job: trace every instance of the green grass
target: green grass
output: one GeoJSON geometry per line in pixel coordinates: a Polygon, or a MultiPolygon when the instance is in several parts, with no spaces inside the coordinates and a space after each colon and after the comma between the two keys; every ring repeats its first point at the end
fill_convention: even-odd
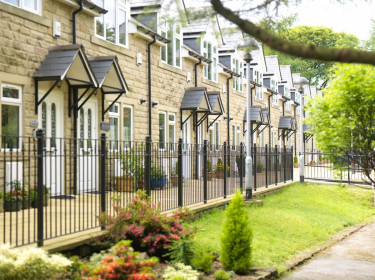
{"type": "MultiPolygon", "coordinates": [[[[333,235],[347,227],[369,220],[375,214],[375,210],[372,206],[372,200],[373,194],[371,190],[331,185],[310,184],[306,186],[296,183],[278,193],[264,198],[264,207],[247,207],[253,234],[253,264],[257,266],[270,267],[277,267],[279,273],[285,271],[285,265],[299,253],[309,248],[314,248],[326,241],[333,235]]],[[[224,219],[224,211],[214,210],[188,225],[197,226],[196,243],[210,250],[220,252],[220,243],[221,229],[224,219]]]]}

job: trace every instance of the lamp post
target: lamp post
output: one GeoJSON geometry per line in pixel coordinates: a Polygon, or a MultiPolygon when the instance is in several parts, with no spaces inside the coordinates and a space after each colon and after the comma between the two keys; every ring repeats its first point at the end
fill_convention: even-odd
{"type": "Polygon", "coordinates": [[[303,123],[302,125],[303,119],[303,100],[304,102],[303,95],[304,91],[303,86],[309,84],[309,81],[304,77],[301,76],[295,79],[294,80],[294,84],[299,86],[298,87],[298,93],[299,91],[301,97],[300,106],[301,110],[300,111],[300,149],[299,153],[300,171],[300,183],[304,183],[304,157],[303,148],[304,140],[303,123]]]}

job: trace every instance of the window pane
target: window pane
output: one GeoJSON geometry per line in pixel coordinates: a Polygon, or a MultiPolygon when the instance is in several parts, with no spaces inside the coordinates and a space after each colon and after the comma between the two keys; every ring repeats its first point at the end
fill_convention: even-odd
{"type": "Polygon", "coordinates": [[[219,123],[216,123],[215,126],[215,134],[216,140],[215,138],[216,142],[216,146],[217,150],[219,147],[220,141],[219,137],[220,139],[220,134],[219,134],[220,132],[219,127],[219,123]]]}
{"type": "Polygon", "coordinates": [[[214,141],[214,134],[212,129],[210,129],[209,132],[209,137],[210,147],[210,151],[213,151],[214,141]]]}
{"type": "Polygon", "coordinates": [[[84,109],[81,109],[80,112],[80,148],[83,148],[84,146],[83,147],[84,131],[84,109]]]}
{"type": "Polygon", "coordinates": [[[132,121],[132,109],[127,107],[124,107],[123,110],[123,140],[130,144],[131,142],[132,129],[131,125],[132,121]]]}
{"type": "Polygon", "coordinates": [[[119,125],[118,123],[119,121],[117,117],[111,117],[109,118],[110,126],[110,131],[109,135],[110,139],[110,149],[114,150],[118,150],[119,131],[119,125]]]}
{"type": "Polygon", "coordinates": [[[168,43],[168,52],[167,57],[168,61],[166,62],[170,65],[173,65],[173,26],[170,26],[168,31],[167,38],[172,42],[168,43]]]}
{"type": "Polygon", "coordinates": [[[2,141],[2,148],[8,148],[10,147],[15,148],[19,148],[18,139],[20,135],[19,118],[19,106],[7,105],[2,105],[2,130],[1,132],[3,136],[2,141]],[[14,137],[8,137],[10,136],[16,136],[14,137]]]}
{"type": "Polygon", "coordinates": [[[36,11],[37,9],[37,0],[25,0],[23,1],[24,5],[24,9],[25,8],[36,11]]]}
{"type": "MultiPolygon", "coordinates": [[[[161,57],[162,61],[166,61],[166,48],[165,46],[161,48],[161,57]]],[[[166,38],[167,37],[167,33],[165,31],[161,31],[161,36],[166,38]]]]}
{"type": "Polygon", "coordinates": [[[173,124],[169,124],[169,138],[168,140],[170,144],[171,142],[171,150],[173,150],[173,143],[175,143],[175,125],[173,124]]]}
{"type": "Polygon", "coordinates": [[[52,103],[51,108],[51,147],[56,147],[56,107],[55,103],[52,103]]]}
{"type": "Polygon", "coordinates": [[[164,149],[165,147],[165,114],[159,114],[159,147],[160,149],[164,149]]]}
{"type": "Polygon", "coordinates": [[[176,48],[175,52],[176,58],[176,66],[180,66],[180,40],[178,39],[176,39],[176,48]]]}
{"type": "Polygon", "coordinates": [[[236,138],[235,139],[236,135],[236,127],[234,126],[232,126],[232,147],[233,151],[235,148],[235,144],[236,138]]]}
{"type": "Polygon", "coordinates": [[[20,6],[19,0],[2,0],[5,2],[16,6],[20,6]]]}
{"type": "Polygon", "coordinates": [[[91,109],[88,109],[88,132],[87,139],[88,137],[87,144],[87,148],[91,148],[91,144],[92,132],[92,114],[91,109]]]}
{"type": "Polygon", "coordinates": [[[116,41],[115,27],[116,27],[115,23],[116,15],[116,6],[115,1],[106,1],[105,4],[105,8],[108,12],[105,15],[105,33],[106,40],[111,41],[109,42],[115,43],[116,41]]]}
{"type": "Polygon", "coordinates": [[[110,107],[109,112],[112,113],[118,113],[119,111],[118,110],[119,106],[115,104],[114,105],[110,107]]]}
{"type": "Polygon", "coordinates": [[[19,99],[20,98],[19,95],[19,90],[15,88],[8,88],[4,87],[3,90],[3,97],[15,99],[19,99]]]}
{"type": "Polygon", "coordinates": [[[169,121],[175,121],[175,115],[171,114],[169,114],[169,121]]]}
{"type": "Polygon", "coordinates": [[[125,45],[126,45],[126,13],[125,11],[120,9],[118,13],[119,17],[118,19],[119,27],[118,25],[119,39],[119,43],[125,45]]]}

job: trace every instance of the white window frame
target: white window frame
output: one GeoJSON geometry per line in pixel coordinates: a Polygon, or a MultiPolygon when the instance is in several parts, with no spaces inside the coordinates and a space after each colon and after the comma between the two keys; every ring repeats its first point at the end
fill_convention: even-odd
{"type": "Polygon", "coordinates": [[[232,57],[231,60],[232,71],[238,74],[240,74],[240,77],[233,77],[233,90],[237,91],[238,92],[243,92],[243,87],[241,86],[243,83],[243,77],[242,73],[243,65],[242,61],[237,57],[232,57]]]}
{"type": "MultiPolygon", "coordinates": [[[[129,47],[129,31],[128,33],[129,27],[129,23],[128,25],[130,14],[130,7],[128,2],[127,0],[125,5],[119,2],[119,0],[102,0],[103,2],[104,7],[101,8],[105,8],[105,2],[108,1],[116,1],[115,6],[116,4],[115,17],[115,28],[116,32],[115,37],[115,42],[108,41],[106,38],[106,14],[100,16],[99,18],[102,17],[103,19],[103,28],[104,36],[98,35],[97,32],[97,28],[96,21],[98,17],[95,17],[94,20],[95,36],[104,40],[109,43],[121,46],[127,48],[129,47]],[[118,28],[119,24],[119,12],[120,10],[125,12],[125,32],[126,30],[125,37],[125,44],[120,43],[119,40],[119,32],[118,28]]],[[[97,4],[98,4],[96,0],[95,2],[97,4]]]]}
{"type": "Polygon", "coordinates": [[[241,126],[239,125],[237,125],[237,129],[236,134],[237,132],[236,139],[236,146],[239,147],[240,145],[241,130],[241,126]]]}
{"type": "Polygon", "coordinates": [[[108,114],[109,118],[116,118],[118,119],[118,123],[117,134],[119,139],[115,140],[111,139],[111,136],[110,138],[110,150],[113,151],[117,151],[120,143],[120,105],[117,103],[113,104],[113,106],[111,102],[112,107],[110,109],[118,107],[117,108],[117,113],[115,112],[111,112],[111,110],[108,110],[108,114]],[[111,149],[112,144],[111,143],[117,141],[117,146],[116,144],[114,145],[118,147],[114,149],[111,149]]]}
{"type": "Polygon", "coordinates": [[[213,44],[212,43],[212,39],[210,42],[207,38],[204,40],[202,40],[201,44],[202,54],[205,58],[210,59],[212,62],[208,65],[204,65],[203,76],[206,79],[216,82],[218,81],[217,77],[218,77],[217,69],[218,55],[218,49],[217,45],[213,44]],[[211,78],[208,77],[209,69],[211,69],[211,78]],[[209,47],[210,45],[211,53],[211,57],[208,56],[209,51],[209,47]]]}
{"type": "Polygon", "coordinates": [[[19,0],[19,5],[15,5],[6,1],[7,0],[0,0],[0,2],[2,2],[12,6],[17,7],[19,8],[35,14],[41,15],[42,13],[42,0],[35,0],[36,4],[36,10],[32,9],[29,8],[25,6],[24,1],[26,0],[19,0]]]}
{"type": "Polygon", "coordinates": [[[215,138],[215,149],[218,150],[220,149],[220,123],[221,122],[217,121],[215,123],[214,140],[215,138]]]}
{"type": "Polygon", "coordinates": [[[236,143],[237,129],[237,125],[233,124],[235,125],[232,125],[231,133],[232,135],[232,150],[236,150],[236,143]]]}
{"type": "Polygon", "coordinates": [[[120,137],[122,141],[125,144],[125,139],[123,139],[124,133],[124,108],[129,108],[130,110],[130,127],[131,125],[130,134],[130,147],[125,147],[125,145],[124,145],[124,149],[127,150],[133,146],[133,133],[134,125],[133,127],[134,121],[134,111],[133,106],[125,104],[123,104],[121,108],[121,133],[120,137]]]}
{"type": "MultiPolygon", "coordinates": [[[[159,111],[159,112],[158,116],[163,115],[164,115],[164,130],[163,141],[161,142],[160,139],[160,127],[159,130],[159,150],[163,151],[166,150],[166,146],[167,144],[166,140],[167,130],[167,122],[168,124],[167,117],[167,112],[163,111],[159,111]],[[162,142],[163,143],[163,147],[161,149],[161,144],[162,142]]],[[[158,123],[160,120],[160,116],[158,119],[158,123]]],[[[160,123],[157,124],[160,126],[160,123]]]]}
{"type": "Polygon", "coordinates": [[[215,147],[214,149],[215,145],[215,135],[214,126],[211,126],[209,129],[209,147],[210,147],[209,149],[211,152],[214,151],[215,147]],[[212,135],[212,140],[211,138],[212,135]]]}
{"type": "MultiPolygon", "coordinates": [[[[14,84],[4,83],[2,84],[1,85],[1,109],[3,104],[4,105],[18,106],[19,112],[19,128],[18,135],[19,133],[18,146],[20,147],[12,149],[17,151],[21,150],[22,142],[22,91],[22,86],[16,85],[14,84]],[[15,98],[11,98],[3,97],[3,89],[5,88],[13,88],[18,90],[19,92],[19,96],[16,100],[15,98]]],[[[1,148],[1,150],[6,151],[11,150],[8,148],[1,148]]],[[[2,130],[0,133],[3,137],[4,136],[2,130]]],[[[1,145],[2,147],[2,142],[1,145]]]]}
{"type": "Polygon", "coordinates": [[[175,149],[175,145],[174,145],[176,141],[176,114],[174,113],[168,113],[168,132],[167,131],[168,136],[169,148],[170,151],[174,151],[175,149]],[[171,142],[169,141],[170,131],[170,126],[172,126],[174,127],[173,132],[173,141],[171,142]],[[171,116],[175,117],[174,118],[174,120],[172,122],[169,118],[171,116]]]}
{"type": "Polygon", "coordinates": [[[182,69],[182,55],[181,51],[182,51],[183,38],[182,31],[182,27],[179,23],[169,20],[165,18],[161,18],[160,34],[164,37],[165,37],[169,39],[171,42],[166,45],[165,47],[161,47],[161,61],[169,65],[177,68],[182,69]],[[168,61],[168,47],[171,43],[172,45],[172,63],[171,65],[168,61]],[[177,59],[177,52],[176,54],[177,46],[177,40],[181,41],[180,42],[179,49],[179,56],[177,59]],[[172,38],[168,38],[168,37],[168,32],[171,28],[172,30],[172,38]],[[162,59],[162,55],[163,51],[165,55],[165,60],[162,59]],[[178,66],[176,62],[178,58],[179,64],[178,66]],[[179,29],[179,33],[176,32],[178,27],[179,29]]]}

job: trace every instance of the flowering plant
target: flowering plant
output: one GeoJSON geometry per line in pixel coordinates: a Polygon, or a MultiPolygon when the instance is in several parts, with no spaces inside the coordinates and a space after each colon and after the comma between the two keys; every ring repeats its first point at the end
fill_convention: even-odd
{"type": "Polygon", "coordinates": [[[183,228],[180,217],[184,216],[180,209],[177,215],[167,217],[156,205],[152,204],[151,200],[144,191],[138,191],[136,196],[126,208],[122,208],[118,206],[114,207],[117,213],[116,217],[108,216],[103,216],[102,221],[106,226],[108,233],[106,237],[113,242],[125,239],[132,240],[132,245],[135,250],[146,252],[151,256],[157,256],[161,258],[165,257],[169,250],[172,242],[191,237],[195,232],[190,228],[183,228]]]}
{"type": "Polygon", "coordinates": [[[22,191],[20,190],[12,190],[7,192],[6,192],[4,197],[5,199],[5,201],[21,201],[22,199],[22,191]]]}
{"type": "MultiPolygon", "coordinates": [[[[30,190],[30,200],[32,201],[36,201],[37,199],[38,191],[37,189],[37,185],[35,184],[30,190]]],[[[42,190],[44,195],[49,194],[49,189],[44,185],[43,184],[42,190]]]]}

